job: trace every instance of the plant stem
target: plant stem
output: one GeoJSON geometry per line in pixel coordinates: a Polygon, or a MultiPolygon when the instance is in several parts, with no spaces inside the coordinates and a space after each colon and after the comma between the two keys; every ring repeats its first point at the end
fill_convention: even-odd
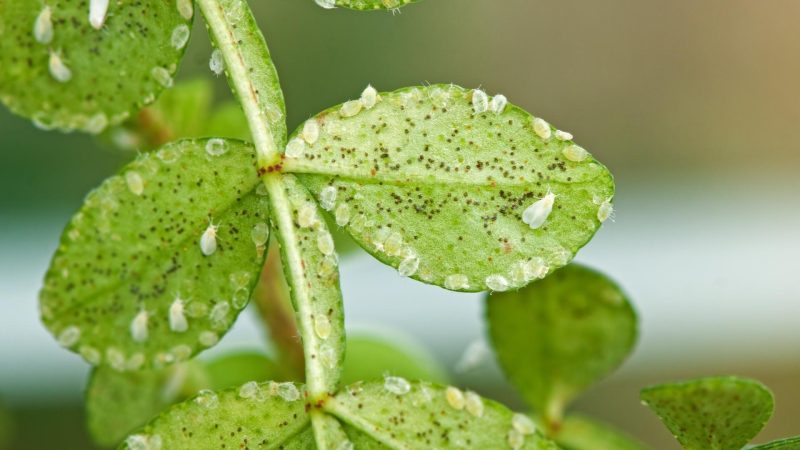
{"type": "Polygon", "coordinates": [[[280,149],[285,144],[286,136],[285,116],[283,98],[276,72],[267,48],[246,1],[242,0],[198,0],[198,4],[204,16],[210,34],[218,49],[222,54],[229,82],[244,111],[259,158],[260,164],[269,166],[280,162],[280,149]]]}
{"type": "MultiPolygon", "coordinates": [[[[337,278],[331,283],[320,279],[318,274],[314,274],[312,266],[317,266],[321,255],[315,254],[316,247],[303,247],[302,242],[308,242],[316,231],[298,228],[294,223],[293,210],[298,208],[298,202],[313,203],[307,192],[292,176],[274,173],[265,175],[264,180],[272,202],[271,212],[273,220],[273,226],[277,228],[284,270],[291,292],[299,332],[302,338],[305,357],[307,391],[312,402],[324,402],[328,395],[335,390],[344,350],[344,332],[342,307],[337,278]],[[328,318],[331,329],[328,336],[321,337],[315,328],[315,317],[324,316],[328,318]],[[326,357],[324,347],[327,343],[332,354],[326,357]]],[[[326,232],[323,222],[318,225],[326,232]]]]}
{"type": "Polygon", "coordinates": [[[277,245],[271,245],[267,259],[254,295],[254,301],[258,309],[263,322],[267,325],[271,340],[277,347],[281,364],[287,367],[287,372],[291,372],[293,378],[302,379],[304,372],[304,353],[295,321],[295,317],[291,304],[289,290],[284,279],[280,257],[280,252],[277,245]]]}

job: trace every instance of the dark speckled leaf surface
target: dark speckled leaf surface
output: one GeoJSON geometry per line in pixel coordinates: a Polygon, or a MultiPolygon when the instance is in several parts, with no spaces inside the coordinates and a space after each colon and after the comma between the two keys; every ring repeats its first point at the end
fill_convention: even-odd
{"type": "Polygon", "coordinates": [[[269,211],[267,198],[258,189],[255,151],[250,145],[237,141],[183,140],[140,156],[88,195],[83,206],[66,227],[40,293],[40,309],[44,323],[63,346],[80,353],[89,363],[107,365],[119,371],[159,367],[185,359],[216,343],[232,324],[249,299],[263,263],[268,232],[269,211]],[[217,227],[216,251],[207,256],[201,251],[200,238],[209,230],[210,220],[217,227]],[[209,145],[215,155],[206,152],[209,145]]]}
{"type": "Polygon", "coordinates": [[[733,377],[710,377],[682,382],[663,384],[645,388],[641,393],[642,402],[652,409],[686,450],[736,450],[741,448],[760,431],[772,415],[773,409],[773,395],[767,388],[757,381],[733,377]]]}
{"type": "Polygon", "coordinates": [[[120,123],[143,105],[153,102],[162,89],[170,86],[189,37],[192,17],[191,2],[183,0],[110,1],[103,28],[95,29],[89,23],[89,0],[57,0],[44,2],[29,0],[0,0],[0,98],[13,112],[32,119],[42,127],[98,133],[108,125],[120,123]],[[56,54],[69,73],[69,78],[59,82],[51,72],[51,54],[56,54]],[[48,21],[52,30],[49,38],[39,33],[38,40],[34,33],[35,23],[43,27],[48,21]],[[49,7],[50,21],[40,15],[45,7],[49,7]]]}
{"type": "Polygon", "coordinates": [[[286,399],[280,395],[280,386],[288,386],[272,382],[251,384],[250,390],[239,387],[216,392],[203,391],[191,400],[175,405],[136,433],[129,436],[120,448],[129,450],[186,449],[204,450],[233,449],[314,449],[314,438],[309,425],[309,417],[305,410],[302,386],[296,387],[299,397],[286,399]]]}
{"type": "MultiPolygon", "coordinates": [[[[344,389],[324,406],[329,412],[348,424],[347,430],[358,429],[358,433],[350,433],[352,439],[364,442],[363,434],[390,448],[407,449],[479,449],[512,448],[509,444],[509,432],[515,429],[512,425],[513,413],[498,403],[487,399],[481,399],[482,406],[479,415],[462,404],[460,410],[453,407],[446,398],[446,388],[427,382],[409,382],[409,390],[401,395],[387,390],[382,382],[367,382],[352,385],[344,389]]],[[[538,431],[530,430],[529,434],[515,437],[521,442],[517,449],[558,449],[556,445],[543,437],[538,431]]],[[[385,448],[378,445],[366,448],[385,448]]]]}
{"type": "Polygon", "coordinates": [[[556,129],[509,103],[499,113],[492,109],[493,102],[487,100],[489,109],[477,114],[473,102],[480,92],[454,86],[435,85],[379,94],[375,103],[351,101],[321,113],[300,127],[288,143],[283,170],[295,173],[362,247],[406,276],[454,290],[471,291],[516,289],[568,263],[579,249],[591,239],[609,210],[614,191],[613,179],[607,169],[556,129]],[[540,227],[533,228],[523,221],[523,213],[550,191],[556,196],[550,213],[540,227]],[[318,129],[318,139],[306,128],[318,129]]]}

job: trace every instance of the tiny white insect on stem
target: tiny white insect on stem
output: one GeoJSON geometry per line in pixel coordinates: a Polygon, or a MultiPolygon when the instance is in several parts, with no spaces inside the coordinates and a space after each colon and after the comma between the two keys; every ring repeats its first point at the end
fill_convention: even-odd
{"type": "Polygon", "coordinates": [[[109,0],[90,0],[89,21],[92,27],[99,30],[103,25],[105,21],[109,4],[109,0]]]}

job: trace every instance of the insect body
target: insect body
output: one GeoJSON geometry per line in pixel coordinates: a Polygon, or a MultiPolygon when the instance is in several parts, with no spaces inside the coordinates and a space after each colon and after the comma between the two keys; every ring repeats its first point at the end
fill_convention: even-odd
{"type": "Polygon", "coordinates": [[[215,252],[217,248],[217,240],[216,242],[218,228],[219,226],[209,222],[209,225],[203,233],[201,237],[199,242],[201,251],[204,255],[209,256],[215,252]]]}
{"type": "Polygon", "coordinates": [[[541,227],[547,219],[552,211],[555,198],[555,196],[552,192],[548,191],[546,195],[541,199],[537,201],[530,206],[523,212],[522,217],[523,222],[529,225],[533,229],[537,229],[541,227]]]}

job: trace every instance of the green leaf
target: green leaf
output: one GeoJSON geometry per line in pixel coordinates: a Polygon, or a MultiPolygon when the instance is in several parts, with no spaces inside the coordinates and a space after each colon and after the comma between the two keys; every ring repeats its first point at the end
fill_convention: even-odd
{"type": "Polygon", "coordinates": [[[547,278],[518,291],[487,296],[486,303],[489,332],[500,364],[507,375],[523,396],[548,423],[548,427],[557,425],[568,402],[588,386],[616,368],[630,353],[637,336],[636,315],[625,294],[614,282],[600,273],[580,265],[570,264],[547,278]]]}
{"type": "Polygon", "coordinates": [[[567,450],[645,450],[646,446],[610,426],[579,415],[569,415],[564,421],[554,438],[561,447],[567,450]]]}
{"type": "Polygon", "coordinates": [[[271,210],[273,224],[276,229],[282,257],[282,264],[296,314],[296,318],[305,353],[306,382],[313,401],[336,391],[341,372],[341,366],[344,358],[345,334],[342,299],[339,284],[338,261],[332,238],[311,196],[293,175],[287,174],[280,177],[268,176],[266,185],[274,206],[271,210]]]}
{"type": "Polygon", "coordinates": [[[329,9],[336,7],[342,7],[357,10],[378,10],[387,9],[394,10],[417,1],[419,0],[315,0],[318,5],[324,8],[329,9]]]}
{"type": "Polygon", "coordinates": [[[300,126],[288,143],[282,170],[300,174],[301,180],[365,250],[409,277],[458,291],[505,290],[520,287],[568,263],[579,249],[589,241],[609,213],[614,189],[612,177],[605,167],[550,126],[514,105],[504,105],[500,95],[489,102],[482,91],[450,86],[437,85],[404,89],[378,95],[369,87],[360,99],[329,109],[300,126]],[[530,207],[541,200],[536,209],[546,221],[534,230],[530,207]],[[550,215],[545,214],[551,190],[555,197],[550,215]]]}
{"type": "Polygon", "coordinates": [[[519,428],[512,425],[514,414],[503,406],[493,401],[442,386],[426,382],[408,382],[403,379],[388,377],[384,383],[376,382],[358,383],[347,388],[326,402],[323,408],[344,422],[368,435],[373,439],[391,448],[408,449],[435,448],[439,449],[462,448],[488,449],[495,448],[556,449],[556,445],[544,438],[533,428],[519,428]]]}
{"type": "Polygon", "coordinates": [[[274,362],[261,354],[248,352],[224,355],[209,362],[191,361],[155,370],[121,373],[102,367],[92,371],[86,391],[86,407],[89,430],[98,444],[107,446],[119,444],[125,436],[155,417],[169,406],[195,396],[202,388],[219,390],[238,386],[250,380],[280,380],[280,370],[274,362]]]}
{"type": "Polygon", "coordinates": [[[120,123],[144,105],[152,102],[165,87],[170,87],[189,38],[192,22],[192,2],[187,0],[171,1],[110,2],[101,29],[95,29],[89,22],[89,1],[52,2],[48,3],[12,0],[0,0],[0,68],[0,98],[13,112],[29,118],[42,127],[98,133],[108,125],[120,123]]]}
{"type": "Polygon", "coordinates": [[[210,136],[219,136],[238,139],[246,141],[251,140],[250,131],[245,117],[241,107],[238,103],[231,101],[222,104],[214,110],[205,127],[205,133],[210,136]]]}
{"type": "Polygon", "coordinates": [[[303,386],[298,387],[291,383],[247,383],[239,387],[216,392],[203,390],[194,399],[175,405],[135,434],[128,437],[120,448],[132,450],[146,449],[237,449],[241,448],[298,449],[313,448],[313,436],[310,431],[308,415],[305,410],[303,386]]]}
{"type": "Polygon", "coordinates": [[[259,353],[253,352],[244,352],[224,355],[206,363],[205,368],[211,383],[212,389],[218,390],[236,386],[251,380],[265,380],[290,381],[283,369],[271,359],[259,353]]]}
{"type": "Polygon", "coordinates": [[[202,364],[192,361],[187,363],[176,364],[165,369],[124,373],[120,373],[108,368],[97,368],[91,374],[86,393],[86,404],[88,427],[93,439],[100,445],[109,446],[118,444],[125,436],[157,415],[169,405],[182,401],[196,394],[198,390],[212,387],[202,364]]]}
{"type": "Polygon", "coordinates": [[[278,150],[284,146],[287,133],[285,104],[277,73],[263,35],[256,22],[247,2],[242,0],[197,0],[198,7],[202,11],[209,34],[216,49],[211,58],[218,60],[228,79],[228,83],[243,109],[250,131],[249,135],[259,153],[262,164],[277,164],[278,150]]]}
{"type": "Polygon", "coordinates": [[[762,384],[754,380],[731,377],[710,377],[675,383],[663,384],[645,388],[641,393],[642,402],[652,409],[686,450],[730,450],[739,449],[757,434],[771,417],[773,410],[773,397],[771,392],[762,384]]]}
{"type": "Polygon", "coordinates": [[[150,151],[176,139],[187,138],[197,138],[209,135],[217,137],[235,137],[220,133],[206,134],[205,130],[211,108],[213,93],[213,86],[207,78],[202,78],[176,83],[173,88],[163,93],[153,104],[141,109],[138,113],[118,126],[109,129],[105,134],[107,138],[118,147],[127,150],[150,151]]]}
{"type": "Polygon", "coordinates": [[[119,371],[159,367],[186,359],[217,342],[247,303],[263,264],[268,233],[268,200],[257,188],[258,184],[253,147],[240,142],[214,139],[180,141],[139,157],[88,195],[83,206],[67,226],[47,274],[40,296],[40,309],[44,323],[63,346],[80,353],[89,363],[107,365],[119,371]],[[216,251],[207,256],[201,249],[202,240],[208,252],[213,232],[210,223],[217,227],[216,251]]]}
{"type": "Polygon", "coordinates": [[[800,450],[800,436],[797,437],[787,438],[774,441],[764,444],[748,447],[749,450],[800,450]]]}
{"type": "Polygon", "coordinates": [[[441,383],[448,382],[448,377],[446,371],[438,361],[425,349],[406,339],[397,338],[390,339],[377,334],[367,334],[355,335],[351,334],[347,340],[347,350],[342,371],[342,383],[347,384],[363,381],[383,379],[386,373],[410,379],[421,379],[441,383]]]}

